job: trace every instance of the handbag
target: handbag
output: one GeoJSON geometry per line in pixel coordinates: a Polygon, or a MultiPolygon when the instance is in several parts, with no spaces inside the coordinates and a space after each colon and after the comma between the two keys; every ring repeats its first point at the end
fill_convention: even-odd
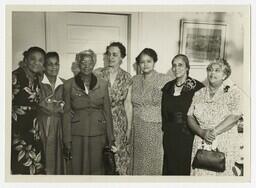
{"type": "Polygon", "coordinates": [[[103,159],[105,171],[105,175],[118,175],[118,172],[116,170],[116,165],[114,156],[115,154],[111,149],[109,146],[105,146],[107,147],[104,147],[103,152],[103,159]]]}
{"type": "Polygon", "coordinates": [[[196,154],[193,160],[192,164],[192,168],[195,169],[195,168],[207,170],[217,172],[224,172],[225,170],[225,162],[226,164],[225,154],[217,149],[215,150],[210,150],[210,151],[203,149],[198,149],[196,154]]]}

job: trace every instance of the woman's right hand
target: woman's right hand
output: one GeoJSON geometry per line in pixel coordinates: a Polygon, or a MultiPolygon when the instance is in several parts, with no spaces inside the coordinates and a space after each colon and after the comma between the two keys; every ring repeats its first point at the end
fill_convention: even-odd
{"type": "Polygon", "coordinates": [[[202,140],[203,138],[207,144],[213,144],[211,143],[215,140],[216,136],[214,129],[202,129],[201,136],[202,140]]]}
{"type": "Polygon", "coordinates": [[[67,160],[71,160],[72,158],[72,151],[71,153],[72,149],[71,143],[67,143],[65,144],[64,145],[64,152],[63,150],[64,158],[67,160]]]}

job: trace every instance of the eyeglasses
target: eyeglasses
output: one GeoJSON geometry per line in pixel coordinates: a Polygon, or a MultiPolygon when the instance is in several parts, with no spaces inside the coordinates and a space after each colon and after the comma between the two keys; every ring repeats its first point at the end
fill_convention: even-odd
{"type": "Polygon", "coordinates": [[[216,69],[212,68],[207,68],[207,72],[214,72],[218,73],[222,72],[222,69],[220,68],[214,68],[216,69]]]}

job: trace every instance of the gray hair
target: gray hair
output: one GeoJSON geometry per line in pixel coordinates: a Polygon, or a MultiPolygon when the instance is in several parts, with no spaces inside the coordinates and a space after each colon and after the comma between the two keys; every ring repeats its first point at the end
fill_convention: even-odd
{"type": "Polygon", "coordinates": [[[222,69],[224,73],[226,76],[227,77],[223,80],[226,80],[231,74],[231,67],[229,63],[224,59],[218,59],[214,61],[209,64],[206,69],[208,71],[211,69],[214,64],[215,64],[219,65],[222,69]]]}
{"type": "Polygon", "coordinates": [[[87,50],[85,50],[78,53],[77,52],[75,60],[78,64],[82,59],[82,58],[86,57],[90,57],[95,64],[97,60],[97,56],[96,54],[93,50],[89,49],[87,50]]]}

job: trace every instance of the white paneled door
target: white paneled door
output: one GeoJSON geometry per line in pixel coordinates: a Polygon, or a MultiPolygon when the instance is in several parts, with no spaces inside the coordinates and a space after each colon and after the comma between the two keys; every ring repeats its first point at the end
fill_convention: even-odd
{"type": "MultiPolygon", "coordinates": [[[[67,79],[73,76],[71,69],[71,65],[75,58],[75,54],[81,51],[88,49],[92,49],[97,55],[97,62],[95,68],[99,67],[103,67],[103,54],[105,51],[107,45],[111,42],[116,41],[121,41],[127,48],[128,30],[128,16],[126,15],[100,14],[92,13],[68,13],[56,12],[52,13],[46,13],[46,51],[57,51],[60,56],[60,62],[61,66],[60,71],[60,77],[67,79]]],[[[125,58],[121,67],[125,70],[127,70],[129,66],[125,58]]]]}

